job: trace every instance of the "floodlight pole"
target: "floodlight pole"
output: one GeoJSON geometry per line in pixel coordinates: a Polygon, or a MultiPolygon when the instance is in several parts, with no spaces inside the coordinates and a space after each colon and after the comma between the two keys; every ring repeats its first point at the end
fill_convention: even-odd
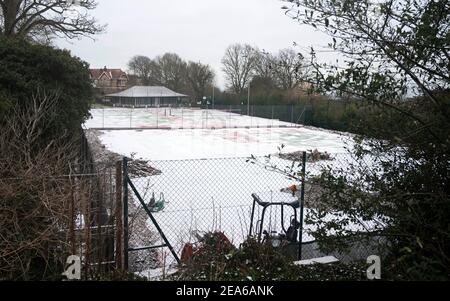
{"type": "Polygon", "coordinates": [[[248,96],[247,111],[247,115],[250,116],[250,84],[249,82],[248,89],[248,96]]]}
{"type": "Polygon", "coordinates": [[[212,101],[212,109],[216,108],[215,107],[215,88],[213,84],[213,88],[212,101]]]}

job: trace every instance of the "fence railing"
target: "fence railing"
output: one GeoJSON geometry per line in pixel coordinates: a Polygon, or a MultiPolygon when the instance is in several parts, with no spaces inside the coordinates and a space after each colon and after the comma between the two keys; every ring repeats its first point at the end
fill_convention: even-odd
{"type": "MultiPolygon", "coordinates": [[[[85,165],[72,165],[68,174],[48,175],[42,178],[32,178],[22,177],[11,179],[0,178],[2,213],[13,212],[19,215],[23,213],[22,219],[16,222],[22,225],[14,235],[23,237],[24,241],[18,240],[10,240],[6,236],[2,236],[1,268],[3,276],[9,273],[7,265],[11,264],[11,270],[21,266],[18,261],[16,265],[13,260],[30,260],[25,257],[34,252],[43,256],[41,260],[51,260],[47,265],[58,269],[56,275],[61,275],[68,256],[76,255],[80,257],[82,279],[91,279],[120,267],[120,252],[116,253],[120,244],[117,239],[117,235],[123,231],[116,223],[117,207],[121,205],[122,198],[116,199],[116,178],[121,179],[121,174],[117,175],[113,168],[96,166],[89,171],[85,165]],[[27,195],[31,207],[20,202],[24,197],[25,190],[33,194],[27,195]],[[15,243],[19,246],[12,250],[16,255],[12,257],[6,255],[9,247],[14,247],[15,243]],[[38,235],[39,239],[33,239],[34,235],[38,235]],[[25,225],[31,227],[26,230],[25,225]]],[[[12,221],[8,220],[2,225],[6,228],[12,221]]]]}
{"type": "MultiPolygon", "coordinates": [[[[219,231],[224,233],[237,247],[250,236],[269,239],[281,234],[295,247],[290,251],[293,259],[306,259],[329,255],[322,252],[314,236],[315,226],[304,222],[303,218],[312,210],[319,208],[323,188],[315,184],[313,180],[324,168],[342,171],[347,164],[364,164],[368,170],[373,169],[374,159],[369,157],[363,163],[345,154],[336,155],[300,152],[286,155],[257,158],[228,158],[199,160],[153,161],[125,160],[126,164],[119,162],[91,167],[73,168],[74,173],[55,176],[67,199],[66,218],[59,229],[63,235],[61,242],[63,250],[60,256],[80,255],[85,279],[91,279],[94,275],[117,269],[125,269],[152,278],[156,269],[166,269],[178,262],[185,243],[196,243],[204,233],[219,231]]],[[[354,244],[349,253],[332,253],[341,260],[348,261],[364,258],[373,253],[376,242],[354,244]]],[[[362,225],[348,224],[350,228],[360,231],[362,225]]],[[[15,181],[10,179],[0,179],[0,181],[15,181]]],[[[370,224],[363,227],[370,229],[370,224]]]]}
{"type": "MultiPolygon", "coordinates": [[[[313,237],[315,226],[304,223],[304,218],[309,211],[319,207],[321,188],[314,184],[313,178],[321,172],[322,168],[329,167],[339,169],[352,159],[345,155],[318,155],[299,153],[291,156],[289,160],[277,157],[249,158],[233,158],[198,160],[162,161],[148,161],[145,168],[128,177],[131,183],[123,187],[128,191],[125,201],[128,211],[128,241],[124,251],[129,251],[128,265],[130,270],[148,276],[155,269],[170,266],[177,263],[186,243],[195,244],[204,233],[222,231],[237,247],[250,236],[269,239],[281,234],[284,238],[294,231],[294,237],[288,238],[290,249],[289,253],[293,260],[314,258],[329,255],[320,251],[318,242],[313,237]],[[298,162],[293,169],[292,158],[298,162]],[[152,248],[148,246],[159,246],[164,248],[152,248]],[[302,182],[303,174],[306,178],[302,182]]],[[[345,261],[359,260],[370,255],[371,250],[363,244],[354,244],[349,253],[332,253],[338,258],[345,261]]],[[[349,224],[347,227],[362,230],[359,224],[349,224]]]]}
{"type": "Polygon", "coordinates": [[[86,128],[97,129],[208,129],[243,128],[296,127],[303,124],[307,124],[306,120],[308,114],[305,108],[290,106],[252,106],[248,109],[242,106],[215,106],[213,110],[211,106],[205,109],[195,108],[175,108],[171,107],[151,108],[109,108],[95,109],[91,110],[92,117],[85,124],[86,128]]]}
{"type": "MultiPolygon", "coordinates": [[[[153,250],[142,250],[143,236],[153,245],[166,245],[156,227],[160,227],[177,254],[181,254],[183,247],[186,243],[195,243],[203,233],[218,231],[224,232],[232,242],[238,245],[247,238],[250,228],[253,199],[252,194],[271,192],[278,195],[281,189],[296,184],[284,175],[268,171],[258,165],[249,163],[246,158],[231,158],[224,159],[169,161],[152,161],[147,164],[153,172],[147,176],[131,177],[132,182],[139,195],[129,193],[128,204],[130,220],[129,225],[129,248],[139,250],[130,254],[130,269],[134,271],[143,272],[159,260],[168,263],[174,262],[174,258],[167,258],[168,252],[159,254],[153,250]],[[153,211],[153,215],[158,225],[151,224],[139,198],[142,198],[153,211]]],[[[266,228],[270,231],[282,231],[283,224],[276,212],[280,212],[281,208],[271,208],[266,219],[266,228]]],[[[263,207],[257,207],[257,216],[261,213],[263,207]]],[[[289,226],[289,220],[290,216],[286,216],[285,225],[289,226]]],[[[290,199],[289,194],[285,192],[286,200],[290,199]]]]}

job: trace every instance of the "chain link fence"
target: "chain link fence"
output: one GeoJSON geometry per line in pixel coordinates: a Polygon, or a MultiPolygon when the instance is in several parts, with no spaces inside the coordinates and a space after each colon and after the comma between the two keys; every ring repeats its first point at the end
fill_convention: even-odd
{"type": "MultiPolygon", "coordinates": [[[[376,254],[381,238],[374,236],[369,240],[351,240],[348,252],[322,252],[314,234],[318,226],[307,222],[308,216],[323,205],[324,197],[330,197],[335,192],[316,179],[325,171],[337,176],[344,175],[348,178],[361,183],[365,173],[376,172],[380,159],[372,156],[357,159],[348,154],[307,153],[299,152],[265,157],[208,159],[204,160],[153,161],[131,160],[125,165],[120,162],[100,163],[88,163],[72,166],[71,173],[38,180],[59,193],[61,207],[56,230],[60,234],[55,246],[59,251],[58,260],[63,266],[68,255],[80,255],[84,279],[91,279],[106,272],[118,269],[126,269],[150,278],[161,277],[177,264],[186,243],[194,244],[207,232],[223,232],[234,245],[238,246],[249,237],[273,240],[278,237],[288,240],[291,247],[286,251],[294,260],[315,258],[331,254],[343,262],[366,259],[369,255],[376,254]],[[360,175],[352,172],[351,166],[359,166],[360,175]],[[304,207],[299,206],[302,199],[304,207]]],[[[384,225],[375,221],[355,221],[347,225],[348,234],[379,229],[384,225]]],[[[14,182],[23,179],[0,179],[1,187],[14,187],[14,182]]],[[[330,221],[339,216],[339,212],[335,210],[323,218],[330,221]]],[[[84,156],[91,162],[90,153],[87,149],[84,156]]]]}
{"type": "Polygon", "coordinates": [[[237,128],[262,128],[285,127],[296,127],[301,124],[305,124],[305,120],[307,113],[305,108],[290,106],[251,106],[248,108],[244,106],[233,106],[220,106],[210,107],[202,109],[198,108],[173,108],[169,107],[159,108],[109,108],[95,109],[91,110],[92,118],[85,123],[86,127],[93,129],[177,129],[214,129],[237,128]]]}
{"type": "MultiPolygon", "coordinates": [[[[130,188],[128,193],[129,243],[129,269],[151,278],[157,269],[167,269],[177,261],[167,248],[148,249],[147,246],[164,246],[165,242],[152,222],[138,198],[144,202],[177,255],[180,256],[186,243],[195,244],[204,233],[222,231],[236,247],[250,236],[269,239],[280,234],[286,237],[294,221],[301,222],[301,188],[302,152],[286,156],[257,158],[232,158],[197,160],[165,161],[150,161],[140,167],[140,172],[134,172],[130,179],[139,195],[134,194],[130,188]],[[273,203],[281,203],[285,206],[266,206],[273,203]]],[[[304,192],[304,213],[305,219],[311,211],[320,207],[322,195],[328,191],[314,180],[324,169],[331,169],[337,173],[343,170],[348,164],[357,163],[347,154],[332,155],[314,152],[307,155],[304,192]]],[[[303,222],[300,229],[302,235],[295,234],[288,253],[294,259],[298,259],[298,241],[302,241],[301,259],[309,259],[329,255],[333,255],[340,260],[346,262],[357,260],[364,260],[374,252],[377,242],[353,242],[347,252],[323,253],[319,247],[320,243],[314,239],[313,234],[317,227],[303,222]]],[[[372,225],[355,222],[348,225],[348,231],[368,231],[372,225]]],[[[335,212],[325,218],[331,220],[337,216],[335,212]]]]}
{"type": "Polygon", "coordinates": [[[381,255],[387,251],[381,246],[386,246],[385,239],[381,236],[377,235],[378,231],[382,231],[386,226],[386,217],[372,215],[369,209],[364,209],[363,205],[376,200],[376,193],[372,191],[368,180],[368,176],[376,176],[382,170],[379,166],[383,163],[383,158],[370,154],[358,156],[351,152],[336,154],[313,152],[308,154],[307,175],[312,189],[304,191],[311,201],[310,208],[317,210],[308,211],[305,217],[310,226],[311,233],[327,229],[326,234],[332,238],[323,240],[334,249],[324,253],[320,247],[324,242],[319,239],[307,244],[306,248],[318,257],[331,255],[343,262],[364,261],[371,255],[381,255]]]}
{"type": "Polygon", "coordinates": [[[315,101],[305,101],[301,103],[282,105],[233,105],[211,104],[198,107],[164,107],[158,108],[152,107],[144,108],[122,107],[106,107],[92,110],[92,119],[87,122],[88,128],[105,129],[145,128],[160,129],[181,129],[202,128],[200,129],[247,127],[255,128],[260,127],[292,127],[300,125],[319,127],[339,131],[363,130],[356,126],[360,120],[369,113],[367,109],[357,104],[346,101],[325,100],[315,101]]]}
{"type": "Polygon", "coordinates": [[[116,255],[117,245],[117,236],[123,230],[116,225],[117,205],[122,203],[122,199],[116,199],[116,170],[108,166],[97,167],[90,169],[77,165],[71,166],[69,174],[63,175],[47,175],[41,178],[30,178],[24,177],[12,179],[0,179],[0,196],[2,200],[0,210],[4,219],[1,223],[2,227],[2,233],[0,257],[0,274],[7,279],[14,279],[18,269],[23,268],[23,273],[28,275],[35,272],[28,270],[26,262],[30,266],[47,266],[44,270],[39,269],[34,273],[42,273],[46,269],[50,275],[36,274],[36,277],[56,277],[64,272],[68,257],[74,255],[79,256],[81,263],[81,274],[83,279],[93,279],[97,276],[113,270],[120,264],[120,258],[116,255]],[[39,254],[31,257],[28,254],[39,254]],[[13,217],[7,212],[14,213],[13,217]]]}
{"type": "MultiPolygon", "coordinates": [[[[235,245],[242,243],[249,235],[251,213],[253,201],[252,194],[272,192],[277,195],[282,188],[288,187],[296,183],[284,175],[271,172],[259,166],[249,163],[246,158],[228,158],[221,159],[170,161],[151,161],[147,163],[153,174],[134,177],[131,180],[142,198],[153,212],[153,215],[177,254],[181,254],[183,248],[186,243],[195,243],[203,233],[218,231],[224,232],[235,245]]],[[[130,248],[138,248],[149,243],[160,245],[164,243],[154,226],[149,220],[142,205],[138,201],[136,195],[129,194],[129,202],[130,248]],[[150,241],[141,241],[141,237],[147,237],[150,241]]],[[[138,272],[145,272],[151,264],[174,263],[175,261],[166,248],[158,253],[153,250],[131,252],[129,267],[138,272]]],[[[282,227],[279,215],[280,208],[271,208],[265,227],[273,231],[280,231],[282,227]]],[[[286,200],[290,199],[289,194],[285,192],[286,200]]],[[[261,208],[256,208],[260,214],[261,208]]]]}

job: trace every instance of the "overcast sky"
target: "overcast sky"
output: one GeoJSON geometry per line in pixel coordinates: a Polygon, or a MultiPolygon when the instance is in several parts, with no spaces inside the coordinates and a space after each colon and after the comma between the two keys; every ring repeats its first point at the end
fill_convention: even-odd
{"type": "Polygon", "coordinates": [[[286,4],[279,0],[99,0],[98,8],[91,13],[101,23],[109,25],[106,33],[95,37],[95,41],[88,39],[55,42],[60,47],[70,49],[73,54],[90,63],[92,69],[104,67],[126,69],[127,62],[134,55],[145,55],[152,58],[166,52],[174,52],[180,55],[183,59],[197,61],[211,65],[217,75],[217,84],[224,89],[225,81],[221,66],[221,60],[227,46],[233,43],[246,43],[271,52],[288,47],[292,47],[295,41],[298,45],[296,51],[303,51],[309,46],[323,46],[330,42],[328,38],[309,27],[301,26],[295,21],[286,16],[281,7],[286,4]]]}

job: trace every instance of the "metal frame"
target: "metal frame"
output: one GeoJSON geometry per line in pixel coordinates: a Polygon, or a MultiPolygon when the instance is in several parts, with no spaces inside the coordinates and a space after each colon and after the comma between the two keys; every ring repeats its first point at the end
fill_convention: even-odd
{"type": "Polygon", "coordinates": [[[261,216],[261,221],[260,219],[257,223],[256,228],[258,228],[258,224],[259,222],[258,241],[261,241],[261,237],[263,230],[265,215],[267,209],[272,206],[281,206],[281,218],[282,228],[285,233],[287,232],[284,226],[284,206],[288,206],[292,208],[294,212],[294,217],[296,221],[297,219],[297,210],[295,210],[299,207],[291,203],[281,202],[275,202],[267,203],[269,202],[264,202],[260,199],[258,195],[254,194],[252,194],[253,200],[252,212],[251,217],[251,221],[249,235],[252,235],[254,215],[255,215],[256,203],[257,203],[264,208],[263,209],[261,216]]]}
{"type": "Polygon", "coordinates": [[[128,159],[124,157],[123,162],[123,210],[124,218],[123,216],[124,226],[124,266],[127,271],[128,267],[128,252],[138,251],[143,250],[148,250],[167,247],[179,265],[181,263],[180,259],[165,235],[155,218],[131,180],[128,175],[128,159]],[[151,246],[145,246],[134,248],[130,248],[129,245],[128,220],[128,186],[130,186],[134,194],[137,198],[151,220],[164,242],[165,243],[161,245],[151,246]]]}
{"type": "Polygon", "coordinates": [[[258,241],[261,241],[261,237],[263,230],[264,220],[266,211],[269,207],[274,206],[281,206],[281,217],[282,229],[286,234],[286,230],[284,226],[284,206],[288,206],[294,209],[294,217],[297,221],[297,209],[300,209],[299,216],[300,214],[300,222],[299,233],[298,242],[299,240],[298,259],[300,260],[302,259],[303,231],[304,215],[305,191],[306,167],[307,153],[303,151],[302,158],[302,170],[301,175],[302,179],[301,182],[300,203],[299,205],[291,203],[281,202],[271,203],[262,201],[257,194],[252,194],[253,199],[253,203],[251,216],[251,220],[249,232],[249,236],[252,236],[253,226],[255,214],[256,205],[257,203],[264,208],[261,215],[261,220],[257,220],[255,228],[259,228],[258,237],[258,241]]]}

